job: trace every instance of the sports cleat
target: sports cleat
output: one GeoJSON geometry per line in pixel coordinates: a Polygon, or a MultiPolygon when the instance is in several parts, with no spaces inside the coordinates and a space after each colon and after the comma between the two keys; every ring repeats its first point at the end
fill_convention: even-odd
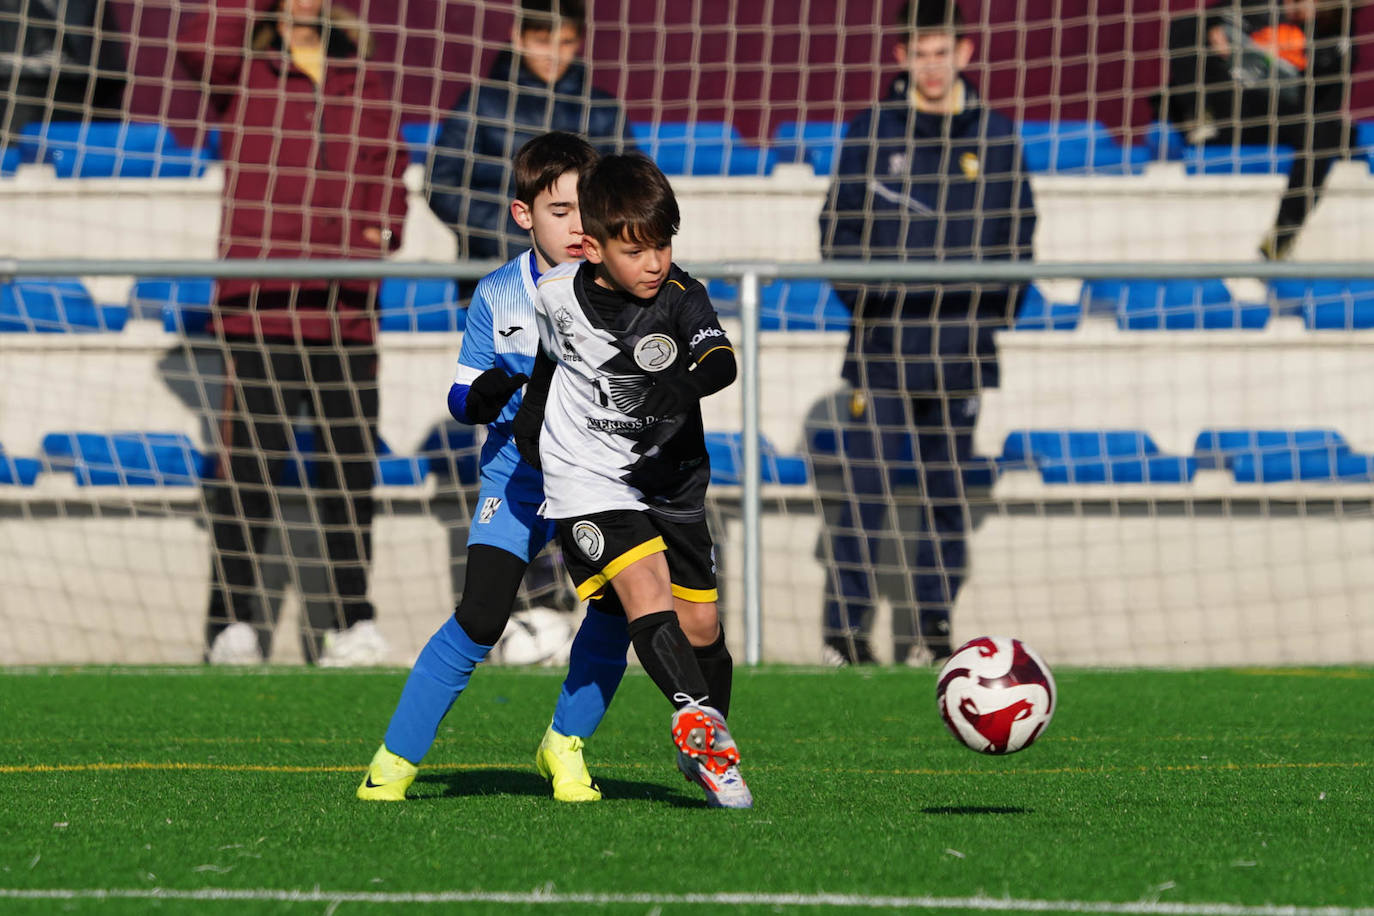
{"type": "Polygon", "coordinates": [[[677,755],[677,766],[687,781],[695,783],[705,791],[708,806],[740,809],[753,807],[752,795],[737,765],[728,766],[722,774],[714,773],[686,753],[680,751],[677,755]]]}
{"type": "Polygon", "coordinates": [[[364,779],[360,784],[356,794],[359,799],[373,801],[405,801],[406,791],[417,775],[419,769],[408,760],[390,752],[383,743],[374,755],[364,779]]]}
{"type": "Polygon", "coordinates": [[[676,710],[671,721],[671,734],[680,752],[697,761],[705,768],[718,775],[723,775],[727,769],[738,764],[740,759],[737,747],[726,726],[723,716],[713,707],[690,704],[676,710]]]}
{"type": "Polygon", "coordinates": [[[583,756],[584,740],[577,736],[565,736],[555,731],[550,724],[535,754],[536,767],[541,776],[551,782],[555,799],[562,802],[585,802],[601,800],[603,795],[588,772],[583,756]]]}
{"type": "Polygon", "coordinates": [[[365,667],[386,664],[389,654],[389,646],[375,622],[369,619],[356,622],[346,630],[325,633],[318,665],[322,667],[365,667]]]}
{"type": "Polygon", "coordinates": [[[218,634],[209,649],[206,659],[209,664],[219,666],[259,665],[264,661],[256,630],[248,623],[240,621],[231,624],[218,634]]]}

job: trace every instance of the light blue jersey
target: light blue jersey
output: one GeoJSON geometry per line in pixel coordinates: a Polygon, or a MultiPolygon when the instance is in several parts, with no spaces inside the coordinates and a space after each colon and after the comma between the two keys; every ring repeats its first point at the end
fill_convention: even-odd
{"type": "MultiPolygon", "coordinates": [[[[456,385],[469,386],[482,373],[497,366],[511,375],[531,373],[539,343],[534,304],[537,277],[532,249],[521,254],[479,281],[472,299],[454,381],[456,385]]],[[[502,490],[508,498],[540,504],[543,499],[543,475],[521,460],[511,433],[511,423],[522,401],[522,392],[516,392],[510,399],[495,422],[490,424],[480,459],[480,471],[483,491],[502,490]]]]}

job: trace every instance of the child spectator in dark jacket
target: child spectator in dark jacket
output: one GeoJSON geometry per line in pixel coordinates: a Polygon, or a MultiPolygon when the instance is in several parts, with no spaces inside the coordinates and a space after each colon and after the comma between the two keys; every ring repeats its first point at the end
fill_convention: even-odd
{"type": "Polygon", "coordinates": [[[430,208],[457,234],[459,258],[508,260],[528,247],[528,233],[515,223],[508,204],[516,192],[511,163],[516,152],[528,141],[549,131],[564,131],[584,137],[602,154],[634,149],[627,120],[617,98],[591,85],[585,65],[577,59],[585,40],[585,12],[582,0],[522,0],[512,36],[513,49],[499,53],[486,79],[464,92],[443,125],[436,141],[428,190],[430,208]]]}

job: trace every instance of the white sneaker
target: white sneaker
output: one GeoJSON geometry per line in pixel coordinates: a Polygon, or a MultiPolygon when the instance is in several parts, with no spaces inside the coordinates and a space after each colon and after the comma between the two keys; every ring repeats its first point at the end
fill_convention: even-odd
{"type": "Polygon", "coordinates": [[[713,807],[744,809],[753,807],[752,795],[745,782],[737,765],[730,765],[720,774],[713,773],[697,759],[679,750],[676,764],[686,780],[695,783],[705,791],[708,806],[713,807]]]}
{"type": "Polygon", "coordinates": [[[326,632],[318,665],[322,667],[366,667],[386,664],[389,656],[390,647],[373,620],[363,620],[354,624],[346,630],[326,632]]]}
{"type": "Polygon", "coordinates": [[[210,665],[233,666],[258,665],[264,662],[256,630],[249,623],[239,621],[231,624],[218,634],[211,645],[207,660],[210,665]]]}

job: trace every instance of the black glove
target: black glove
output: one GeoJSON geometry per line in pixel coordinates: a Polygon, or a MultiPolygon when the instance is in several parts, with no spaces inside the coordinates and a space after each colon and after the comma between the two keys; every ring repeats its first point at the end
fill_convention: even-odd
{"type": "Polygon", "coordinates": [[[630,413],[634,418],[645,419],[650,417],[661,419],[683,413],[699,400],[699,395],[693,386],[683,378],[659,381],[653,385],[642,403],[630,413]]]}
{"type": "Polygon", "coordinates": [[[542,432],[543,415],[529,406],[528,402],[522,402],[522,406],[517,412],[512,422],[512,434],[518,451],[524,461],[537,470],[542,468],[539,450],[540,436],[542,432]]]}
{"type": "Polygon", "coordinates": [[[487,370],[477,377],[469,387],[465,403],[465,415],[469,422],[476,424],[487,424],[496,420],[514,392],[518,391],[528,380],[528,376],[522,373],[511,376],[498,366],[487,370]]]}

